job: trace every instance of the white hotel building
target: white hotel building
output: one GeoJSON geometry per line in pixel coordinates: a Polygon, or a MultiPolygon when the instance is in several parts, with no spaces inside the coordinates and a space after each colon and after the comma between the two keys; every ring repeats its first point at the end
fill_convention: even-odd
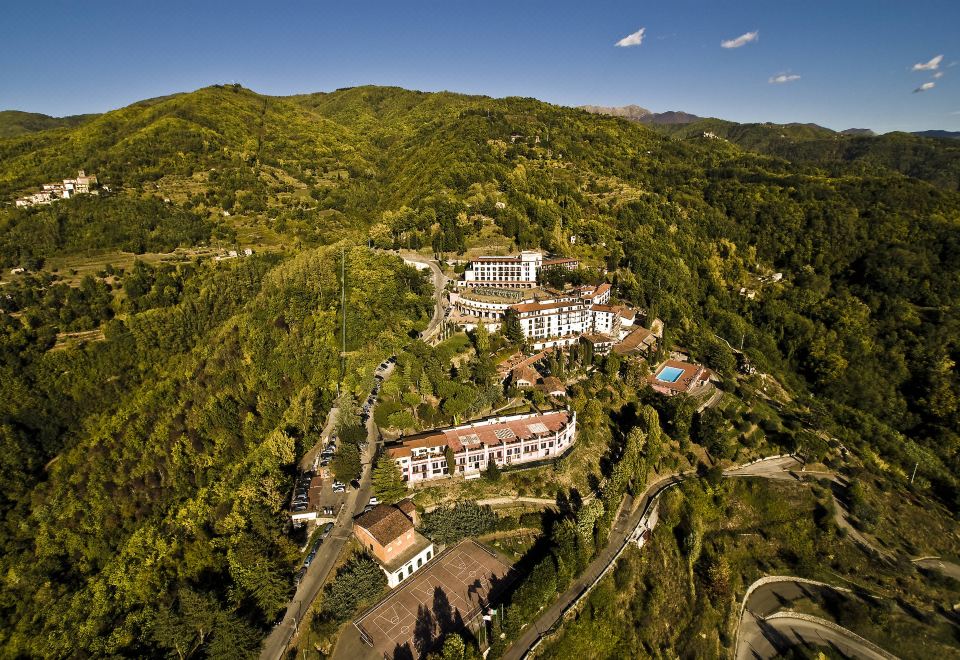
{"type": "Polygon", "coordinates": [[[538,273],[543,268],[558,267],[572,269],[579,267],[579,261],[571,258],[544,258],[543,254],[535,251],[524,251],[515,256],[484,256],[473,259],[465,270],[463,279],[458,283],[462,287],[485,286],[503,288],[532,288],[537,286],[538,273]]]}
{"type": "Polygon", "coordinates": [[[576,441],[576,412],[561,410],[544,413],[529,413],[484,419],[458,426],[434,430],[407,437],[387,448],[387,452],[397,463],[408,485],[451,475],[451,471],[446,459],[447,447],[452,451],[455,464],[452,472],[468,479],[478,478],[491,462],[504,466],[533,462],[561,455],[576,441]]]}
{"type": "Polygon", "coordinates": [[[512,308],[516,311],[525,336],[536,350],[573,344],[584,334],[606,334],[619,341],[621,328],[634,325],[635,312],[626,306],[609,306],[611,287],[608,283],[603,283],[597,286],[586,286],[563,292],[539,288],[507,289],[489,286],[467,289],[451,295],[451,301],[457,313],[453,321],[467,329],[473,329],[481,320],[491,330],[498,329],[507,310],[512,308]]]}

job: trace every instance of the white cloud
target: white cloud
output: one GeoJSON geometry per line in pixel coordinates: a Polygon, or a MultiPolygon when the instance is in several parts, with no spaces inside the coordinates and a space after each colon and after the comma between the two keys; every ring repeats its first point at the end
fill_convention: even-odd
{"type": "Polygon", "coordinates": [[[944,73],[942,71],[938,71],[931,75],[935,79],[939,79],[943,77],[944,73]]]}
{"type": "Polygon", "coordinates": [[[796,74],[790,74],[782,73],[768,78],[768,83],[773,84],[782,84],[792,82],[801,79],[801,76],[796,74]]]}
{"type": "Polygon", "coordinates": [[[741,47],[749,43],[757,40],[759,35],[759,31],[754,31],[752,32],[748,32],[740,36],[733,39],[721,41],[721,47],[726,49],[737,48],[741,47]]]}
{"type": "Polygon", "coordinates": [[[935,82],[927,82],[922,84],[917,88],[913,91],[914,93],[923,92],[927,91],[935,87],[935,82]]]}
{"type": "Polygon", "coordinates": [[[620,47],[627,47],[638,46],[642,44],[645,32],[645,27],[642,27],[634,33],[628,35],[616,42],[615,46],[620,47]]]}
{"type": "Polygon", "coordinates": [[[944,56],[942,54],[934,57],[926,63],[917,63],[913,65],[912,70],[915,71],[925,71],[938,69],[941,62],[944,56]]]}

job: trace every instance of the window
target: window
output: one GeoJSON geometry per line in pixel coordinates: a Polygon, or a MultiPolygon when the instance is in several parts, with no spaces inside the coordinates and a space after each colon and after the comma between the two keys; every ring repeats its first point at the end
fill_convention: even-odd
{"type": "Polygon", "coordinates": [[[426,555],[426,559],[429,561],[432,557],[432,550],[428,550],[426,555]]]}
{"type": "Polygon", "coordinates": [[[418,570],[422,565],[423,563],[423,559],[421,556],[417,561],[417,566],[418,570]]]}
{"type": "Polygon", "coordinates": [[[404,579],[403,571],[401,570],[399,574],[398,575],[398,582],[402,582],[404,579]]]}

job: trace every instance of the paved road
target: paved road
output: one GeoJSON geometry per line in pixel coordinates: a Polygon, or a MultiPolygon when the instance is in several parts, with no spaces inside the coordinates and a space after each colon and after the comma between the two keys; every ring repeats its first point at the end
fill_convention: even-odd
{"type": "Polygon", "coordinates": [[[960,565],[934,557],[924,558],[912,560],[915,565],[925,568],[936,570],[950,577],[960,581],[960,565]]]}
{"type": "Polygon", "coordinates": [[[413,262],[427,265],[431,269],[434,288],[435,307],[434,314],[429,325],[421,334],[423,341],[430,341],[440,330],[446,314],[447,298],[445,289],[448,279],[441,270],[437,261],[412,252],[400,252],[401,258],[408,262],[413,262]]]}
{"type": "Polygon", "coordinates": [[[636,506],[631,497],[626,495],[624,504],[611,532],[607,544],[598,556],[590,563],[586,569],[534,623],[527,626],[518,638],[504,654],[504,660],[520,660],[543,633],[552,628],[571,604],[575,602],[580,595],[595,584],[613,559],[623,548],[641,520],[650,501],[666,488],[682,480],[682,476],[670,475],[658,480],[648,487],[636,506]]]}
{"type": "Polygon", "coordinates": [[[822,619],[780,611],[791,606],[792,601],[811,596],[815,592],[830,589],[827,585],[814,585],[790,581],[780,581],[759,586],[751,593],[740,624],[736,660],[764,660],[782,656],[788,648],[799,644],[834,647],[849,657],[873,660],[888,660],[892,657],[854,633],[822,619]]]}
{"type": "MultiPolygon", "coordinates": [[[[586,591],[592,588],[599,580],[607,566],[622,550],[646,513],[649,503],[666,489],[688,477],[691,473],[667,475],[649,485],[635,507],[628,495],[606,544],[598,557],[591,562],[588,567],[533,624],[528,625],[502,657],[506,660],[521,660],[542,634],[554,627],[567,609],[586,591]]],[[[794,457],[783,457],[770,460],[759,461],[751,465],[726,471],[724,476],[754,476],[779,478],[784,471],[800,465],[794,457]]]]}
{"type": "MultiPolygon", "coordinates": [[[[294,635],[305,613],[324,585],[346,542],[352,534],[353,518],[362,511],[369,501],[372,490],[372,461],[376,453],[380,434],[371,414],[367,422],[367,447],[361,458],[363,463],[359,489],[351,489],[329,536],[324,541],[318,553],[301,582],[282,619],[265,641],[260,656],[261,660],[275,660],[282,656],[290,640],[294,635]]],[[[386,379],[393,371],[392,364],[382,372],[386,379]]],[[[333,417],[328,416],[327,427],[331,427],[333,417]]]]}
{"type": "Polygon", "coordinates": [[[798,479],[790,472],[802,468],[803,464],[793,456],[785,456],[767,460],[759,461],[746,465],[727,469],[722,473],[726,477],[763,477],[795,481],[798,479]]]}

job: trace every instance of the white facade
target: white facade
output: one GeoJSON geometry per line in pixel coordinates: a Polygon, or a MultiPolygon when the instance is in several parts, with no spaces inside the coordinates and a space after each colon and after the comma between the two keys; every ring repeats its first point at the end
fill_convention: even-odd
{"type": "Polygon", "coordinates": [[[445,454],[448,447],[453,451],[454,473],[469,479],[479,477],[492,461],[499,466],[518,464],[546,459],[563,454],[576,440],[576,413],[572,411],[556,411],[548,413],[527,413],[505,417],[495,417],[412,437],[389,449],[388,453],[395,459],[408,485],[450,475],[445,454]]]}
{"type": "Polygon", "coordinates": [[[42,184],[41,191],[19,198],[15,202],[15,206],[20,207],[48,204],[60,199],[68,199],[75,194],[98,194],[98,191],[94,190],[98,183],[96,175],[86,175],[84,171],[80,170],[76,179],[63,179],[62,182],[42,184]]]}
{"type": "MultiPolygon", "coordinates": [[[[516,311],[524,336],[535,349],[567,346],[576,342],[582,334],[597,333],[618,336],[622,325],[633,325],[634,311],[622,306],[610,306],[611,286],[606,283],[595,286],[586,286],[563,293],[537,288],[516,289],[516,284],[493,283],[470,280],[473,284],[470,289],[451,295],[451,303],[459,316],[453,321],[469,330],[475,328],[481,319],[492,332],[498,328],[509,308],[516,311]]],[[[498,277],[488,274],[495,271],[467,271],[471,278],[478,273],[484,277],[498,277]]],[[[499,257],[494,259],[517,259],[499,257]]]]}
{"type": "Polygon", "coordinates": [[[619,332],[621,321],[620,313],[617,309],[604,305],[593,305],[590,310],[592,318],[592,322],[593,326],[592,331],[596,333],[616,336],[619,332]]]}
{"type": "Polygon", "coordinates": [[[381,568],[387,576],[389,588],[394,588],[426,564],[435,555],[433,542],[429,544],[408,560],[398,567],[394,568],[390,568],[380,563],[381,568]]]}
{"type": "Polygon", "coordinates": [[[464,273],[463,286],[494,286],[508,288],[531,288],[536,286],[538,272],[543,262],[543,256],[540,252],[524,251],[520,255],[509,257],[496,257],[492,256],[480,257],[471,261],[464,273]]]}

